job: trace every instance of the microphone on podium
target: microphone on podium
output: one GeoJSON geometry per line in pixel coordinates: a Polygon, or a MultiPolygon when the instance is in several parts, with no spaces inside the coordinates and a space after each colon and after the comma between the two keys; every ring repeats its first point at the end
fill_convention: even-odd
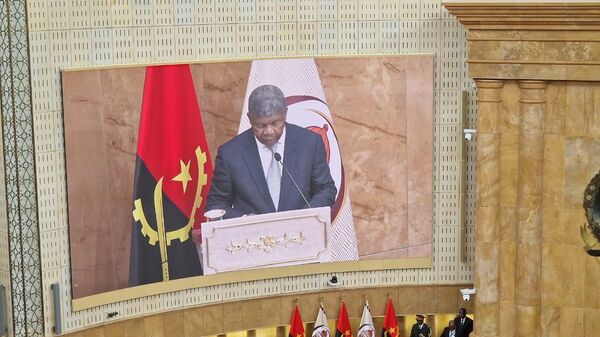
{"type": "Polygon", "coordinates": [[[283,163],[281,159],[281,155],[277,152],[275,152],[274,155],[274,159],[281,164],[287,175],[288,175],[295,187],[298,191],[302,197],[309,209],[311,206],[309,203],[307,199],[297,184],[295,180],[291,175],[283,163]]]}

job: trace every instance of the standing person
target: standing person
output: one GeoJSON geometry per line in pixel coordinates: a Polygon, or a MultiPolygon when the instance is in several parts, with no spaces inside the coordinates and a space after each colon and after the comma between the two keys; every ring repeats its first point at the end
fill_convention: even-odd
{"type": "Polygon", "coordinates": [[[424,323],[425,316],[420,314],[416,315],[416,323],[412,326],[411,333],[410,337],[430,337],[430,333],[431,333],[430,329],[428,325],[424,323]]]}
{"type": "Polygon", "coordinates": [[[473,320],[466,316],[467,312],[466,308],[460,308],[458,316],[454,319],[454,324],[456,328],[456,337],[468,337],[473,330],[473,320]]]}
{"type": "Polygon", "coordinates": [[[221,209],[226,211],[224,218],[233,218],[253,214],[259,214],[313,207],[330,206],[334,203],[337,191],[326,160],[326,151],[321,137],[313,132],[286,122],[287,106],[284,95],[278,87],[271,85],[262,85],[253,90],[248,101],[248,117],[252,127],[220,146],[217,154],[211,188],[208,195],[206,210],[221,209]],[[306,198],[301,195],[292,182],[291,175],[306,198]],[[289,175],[283,169],[281,162],[289,171],[289,175]]]}
{"type": "Polygon", "coordinates": [[[444,329],[440,337],[456,337],[455,322],[452,320],[448,322],[448,326],[444,328],[444,329]]]}

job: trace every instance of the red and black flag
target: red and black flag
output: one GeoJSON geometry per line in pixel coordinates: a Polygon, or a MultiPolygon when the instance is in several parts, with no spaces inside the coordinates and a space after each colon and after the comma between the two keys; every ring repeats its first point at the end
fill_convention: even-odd
{"type": "Polygon", "coordinates": [[[299,311],[298,307],[296,304],[293,314],[290,326],[289,334],[288,337],[305,337],[305,331],[301,317],[299,311]]]}
{"type": "Polygon", "coordinates": [[[335,337],[352,337],[352,333],[350,324],[345,304],[343,301],[342,303],[339,314],[335,337]]]}
{"type": "Polygon", "coordinates": [[[387,305],[386,312],[384,319],[383,327],[382,332],[382,337],[400,337],[400,334],[398,328],[395,311],[392,302],[391,298],[390,298],[387,305]]]}
{"type": "Polygon", "coordinates": [[[198,275],[202,275],[201,264],[191,230],[202,222],[206,198],[212,173],[212,165],[209,154],[199,106],[189,65],[147,66],[139,127],[133,201],[133,218],[130,265],[130,286],[139,285],[198,275]]]}

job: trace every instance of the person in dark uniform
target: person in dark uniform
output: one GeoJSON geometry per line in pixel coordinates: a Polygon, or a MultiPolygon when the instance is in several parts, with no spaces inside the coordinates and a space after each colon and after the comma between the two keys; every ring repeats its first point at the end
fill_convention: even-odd
{"type": "Polygon", "coordinates": [[[425,316],[420,314],[419,314],[417,315],[416,316],[416,322],[417,323],[412,326],[411,333],[410,337],[430,337],[431,330],[430,329],[428,325],[424,323],[425,316]]]}

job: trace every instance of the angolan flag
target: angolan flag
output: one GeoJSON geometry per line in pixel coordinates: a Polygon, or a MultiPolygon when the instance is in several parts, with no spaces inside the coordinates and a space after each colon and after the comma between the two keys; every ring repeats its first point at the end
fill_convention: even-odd
{"type": "Polygon", "coordinates": [[[332,225],[331,260],[335,261],[358,260],[358,253],[355,229],[353,221],[350,200],[346,183],[344,169],[338,142],[333,125],[332,116],[330,112],[314,59],[283,59],[279,60],[258,60],[252,62],[239,129],[239,134],[251,127],[247,116],[249,95],[258,86],[269,84],[279,87],[285,95],[288,106],[287,122],[301,126],[319,134],[322,138],[325,145],[330,171],[338,192],[332,209],[331,220],[332,225]]]}
{"type": "Polygon", "coordinates": [[[206,197],[212,173],[212,165],[209,154],[199,106],[189,65],[147,66],[139,127],[133,201],[133,221],[131,243],[130,270],[130,286],[138,285],[198,275],[203,275],[196,247],[192,239],[191,230],[202,222],[206,197]]]}

